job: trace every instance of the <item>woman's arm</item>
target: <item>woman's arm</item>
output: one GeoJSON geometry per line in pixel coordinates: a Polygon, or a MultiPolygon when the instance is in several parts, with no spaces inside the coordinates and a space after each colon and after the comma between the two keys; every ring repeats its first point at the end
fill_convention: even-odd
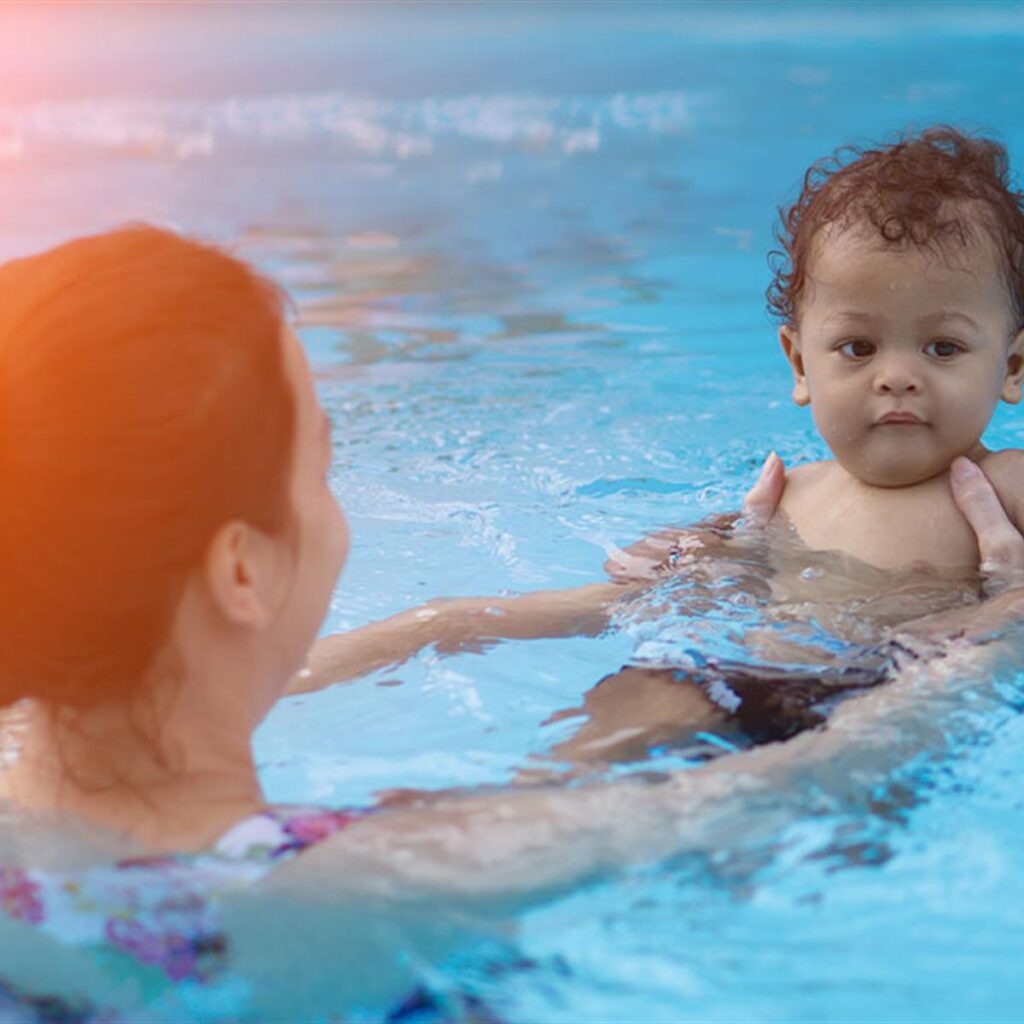
{"type": "MultiPolygon", "coordinates": [[[[628,550],[646,545],[643,556],[619,552],[625,562],[611,573],[615,581],[559,590],[539,591],[521,596],[439,599],[353,631],[322,638],[312,648],[306,668],[295,677],[286,693],[292,695],[309,692],[406,660],[424,647],[435,645],[444,650],[458,650],[495,640],[547,638],[597,634],[607,627],[613,606],[622,599],[638,592],[661,575],[654,570],[684,533],[655,534],[628,550]]],[[[785,486],[785,470],[779,457],[773,453],[767,458],[757,482],[745,498],[743,516],[751,525],[760,526],[770,521],[785,486]]],[[[697,528],[687,534],[692,544],[709,546],[715,542],[711,532],[697,528]]]]}
{"type": "Polygon", "coordinates": [[[742,770],[725,772],[713,765],[655,782],[642,778],[577,786],[547,785],[486,791],[425,794],[413,804],[378,811],[363,818],[274,873],[274,881],[324,893],[344,891],[380,898],[434,896],[450,909],[461,905],[478,911],[511,910],[547,898],[563,888],[602,877],[631,864],[654,863],[684,846],[699,845],[701,830],[710,814],[725,809],[729,797],[765,786],[765,781],[742,770]]]}
{"type": "Polygon", "coordinates": [[[425,794],[411,804],[373,813],[282,868],[298,887],[324,893],[334,887],[383,898],[419,895],[481,912],[509,912],[632,865],[654,864],[679,851],[726,851],[780,830],[826,800],[835,806],[862,802],[926,749],[939,753],[949,738],[948,716],[953,713],[962,731],[965,710],[984,711],[977,700],[979,679],[994,678],[1006,653],[1006,645],[958,641],[949,642],[942,657],[906,661],[888,684],[842,702],[825,725],[782,742],[769,743],[686,770],[572,786],[547,784],[486,792],[425,794]],[[973,694],[969,707],[957,695],[966,688],[973,694]]]}
{"type": "Polygon", "coordinates": [[[613,606],[621,599],[637,591],[638,587],[612,581],[561,590],[540,591],[515,597],[494,597],[439,599],[352,631],[323,638],[312,647],[306,669],[295,677],[287,692],[292,695],[317,690],[334,683],[349,680],[383,667],[402,662],[431,644],[445,651],[456,651],[503,639],[553,638],[575,635],[594,635],[606,628],[613,606]]]}
{"type": "MultiPolygon", "coordinates": [[[[660,781],[638,778],[572,786],[539,786],[485,793],[440,793],[419,798],[413,804],[371,814],[274,874],[282,882],[318,892],[338,887],[386,898],[415,893],[443,898],[447,906],[511,909],[632,864],[657,861],[679,849],[726,849],[765,828],[777,830],[786,813],[801,814],[799,776],[813,776],[813,800],[825,793],[838,800],[861,798],[929,744],[943,743],[942,715],[962,707],[955,692],[998,670],[1005,645],[973,643],[996,623],[1003,626],[1024,616],[1024,592],[1008,590],[980,606],[946,619],[920,620],[920,635],[935,642],[936,657],[916,658],[909,652],[890,683],[844,702],[821,729],[716,760],[705,766],[662,776],[660,781]]],[[[994,566],[1024,565],[1024,537],[1006,530],[1005,514],[986,479],[969,468],[952,480],[958,506],[978,533],[982,556],[994,566]]]]}

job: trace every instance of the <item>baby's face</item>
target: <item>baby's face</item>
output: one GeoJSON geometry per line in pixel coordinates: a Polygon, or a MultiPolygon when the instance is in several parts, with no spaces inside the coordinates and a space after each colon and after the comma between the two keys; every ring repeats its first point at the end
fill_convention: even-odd
{"type": "Polygon", "coordinates": [[[957,455],[981,454],[980,438],[999,400],[1019,402],[1024,371],[1024,334],[1019,335],[1003,274],[993,246],[985,240],[951,253],[949,259],[911,247],[903,251],[887,249],[863,231],[850,228],[819,240],[800,307],[797,328],[784,327],[779,335],[795,374],[794,399],[800,404],[810,403],[815,422],[838,462],[859,480],[882,487],[910,486],[944,472],[957,455]]]}

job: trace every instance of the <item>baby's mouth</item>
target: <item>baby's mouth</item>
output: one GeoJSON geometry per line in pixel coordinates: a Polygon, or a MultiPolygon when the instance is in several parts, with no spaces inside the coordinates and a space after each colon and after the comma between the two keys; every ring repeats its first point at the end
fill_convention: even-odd
{"type": "Polygon", "coordinates": [[[881,416],[875,421],[875,425],[914,426],[924,425],[924,421],[915,414],[907,411],[891,411],[881,416]]]}

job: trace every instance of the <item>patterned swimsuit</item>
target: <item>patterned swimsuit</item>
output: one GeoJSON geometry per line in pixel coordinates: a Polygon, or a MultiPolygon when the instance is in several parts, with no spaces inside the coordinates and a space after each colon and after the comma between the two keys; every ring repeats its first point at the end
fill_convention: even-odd
{"type": "MultiPolygon", "coordinates": [[[[77,873],[61,873],[0,866],[0,908],[7,917],[31,925],[63,946],[71,946],[125,987],[132,985],[160,1020],[159,995],[173,989],[179,1013],[183,992],[199,1017],[206,1017],[205,1007],[223,1006],[223,994],[216,991],[228,984],[229,942],[222,925],[218,898],[256,883],[276,867],[366,815],[369,810],[332,810],[281,806],[238,821],[210,850],[201,853],[144,856],[77,873]]],[[[0,1021],[109,1022],[124,1019],[117,1011],[103,1011],[53,995],[30,993],[3,977],[4,957],[0,949],[0,1021]]]]}

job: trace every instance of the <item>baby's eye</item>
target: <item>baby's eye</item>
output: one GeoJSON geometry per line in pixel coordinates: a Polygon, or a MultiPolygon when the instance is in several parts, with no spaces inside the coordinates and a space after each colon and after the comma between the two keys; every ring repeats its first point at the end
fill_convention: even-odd
{"type": "Polygon", "coordinates": [[[838,347],[838,351],[847,358],[856,359],[864,359],[869,357],[876,352],[876,345],[872,342],[866,339],[854,339],[843,343],[838,347]]]}
{"type": "Polygon", "coordinates": [[[951,359],[963,351],[962,347],[957,343],[953,341],[943,339],[939,339],[928,343],[923,350],[928,355],[943,360],[951,359]]]}

